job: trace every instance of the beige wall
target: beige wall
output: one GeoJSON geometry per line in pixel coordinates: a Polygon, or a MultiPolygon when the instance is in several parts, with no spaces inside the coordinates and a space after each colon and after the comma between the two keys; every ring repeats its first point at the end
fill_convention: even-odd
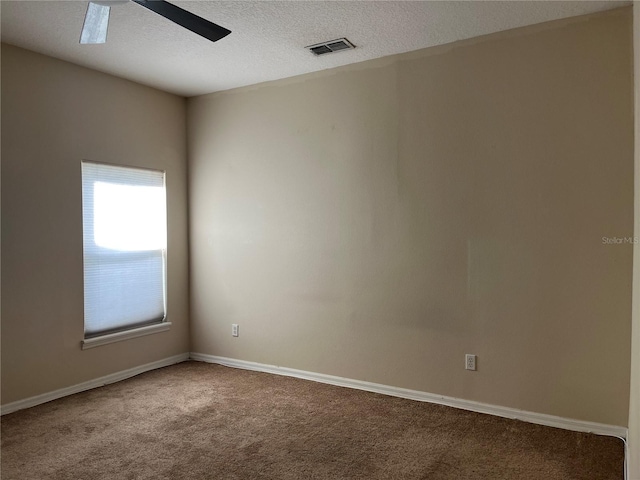
{"type": "MultiPolygon", "coordinates": [[[[635,244],[634,249],[633,305],[632,346],[631,373],[631,387],[628,442],[629,468],[628,476],[629,480],[640,480],[640,244],[635,244]]],[[[640,2],[635,1],[633,6],[634,14],[634,60],[635,82],[635,213],[635,238],[640,240],[640,2]]]]}
{"type": "Polygon", "coordinates": [[[513,31],[448,46],[188,100],[189,127],[192,351],[313,371],[589,421],[626,426],[629,408],[632,245],[603,245],[602,237],[627,237],[633,235],[633,84],[631,54],[632,14],[629,8],[606,14],[513,31]],[[478,354],[478,372],[464,371],[464,353],[478,354]],[[240,337],[231,338],[231,323],[240,324],[240,337]]]}
{"type": "Polygon", "coordinates": [[[188,317],[187,204],[185,99],[7,45],[2,45],[2,404],[43,393],[188,351],[189,334],[188,317]],[[174,324],[170,331],[82,351],[80,345],[83,335],[83,292],[81,185],[81,159],[165,169],[167,173],[168,203],[168,317],[174,324]]]}

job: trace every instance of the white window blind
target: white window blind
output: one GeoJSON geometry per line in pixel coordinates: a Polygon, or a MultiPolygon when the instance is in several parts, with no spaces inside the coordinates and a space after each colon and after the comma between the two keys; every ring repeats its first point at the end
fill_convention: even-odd
{"type": "Polygon", "coordinates": [[[161,322],[165,320],[166,209],[165,172],[86,162],[82,163],[84,277],[84,327],[86,339],[161,322]]]}

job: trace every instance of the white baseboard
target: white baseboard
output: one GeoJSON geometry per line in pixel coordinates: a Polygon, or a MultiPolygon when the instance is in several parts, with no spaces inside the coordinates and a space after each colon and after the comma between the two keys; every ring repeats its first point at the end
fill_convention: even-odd
{"type": "Polygon", "coordinates": [[[329,375],[264,364],[192,352],[189,357],[193,360],[218,364],[226,366],[281,375],[294,377],[339,386],[357,389],[420,401],[444,405],[471,411],[548,426],[574,431],[585,432],[618,437],[623,439],[627,438],[627,428],[623,427],[573,419],[510,408],[419,391],[401,388],[329,375]]]}
{"type": "Polygon", "coordinates": [[[444,405],[476,412],[569,430],[619,437],[623,439],[627,437],[628,428],[532,412],[413,390],[329,375],[235,359],[192,352],[181,354],[115,373],[75,385],[0,406],[0,416],[22,409],[28,408],[66,396],[126,379],[145,372],[182,362],[189,359],[232,367],[294,377],[339,386],[373,392],[403,398],[444,405]]]}
{"type": "Polygon", "coordinates": [[[119,381],[132,377],[145,372],[171,365],[185,361],[189,359],[189,353],[184,353],[167,358],[108,375],[65,388],[31,397],[0,406],[0,415],[3,415],[51,401],[60,398],[77,393],[119,381]]]}

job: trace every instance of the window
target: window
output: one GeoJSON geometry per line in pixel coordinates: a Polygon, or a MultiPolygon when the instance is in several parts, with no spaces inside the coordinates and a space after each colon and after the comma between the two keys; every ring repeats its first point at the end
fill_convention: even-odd
{"type": "Polygon", "coordinates": [[[164,172],[88,162],[83,161],[82,168],[84,284],[84,334],[83,349],[165,329],[170,325],[165,321],[166,307],[165,295],[166,275],[166,197],[164,172]]]}

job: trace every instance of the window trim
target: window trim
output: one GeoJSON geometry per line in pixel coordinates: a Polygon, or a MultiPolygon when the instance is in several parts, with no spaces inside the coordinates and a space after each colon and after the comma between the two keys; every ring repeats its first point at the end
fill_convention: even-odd
{"type": "Polygon", "coordinates": [[[172,323],[165,320],[163,322],[136,328],[98,336],[82,340],[81,345],[82,350],[84,350],[108,344],[117,342],[148,335],[158,333],[169,330],[172,325],[172,323]]]}

